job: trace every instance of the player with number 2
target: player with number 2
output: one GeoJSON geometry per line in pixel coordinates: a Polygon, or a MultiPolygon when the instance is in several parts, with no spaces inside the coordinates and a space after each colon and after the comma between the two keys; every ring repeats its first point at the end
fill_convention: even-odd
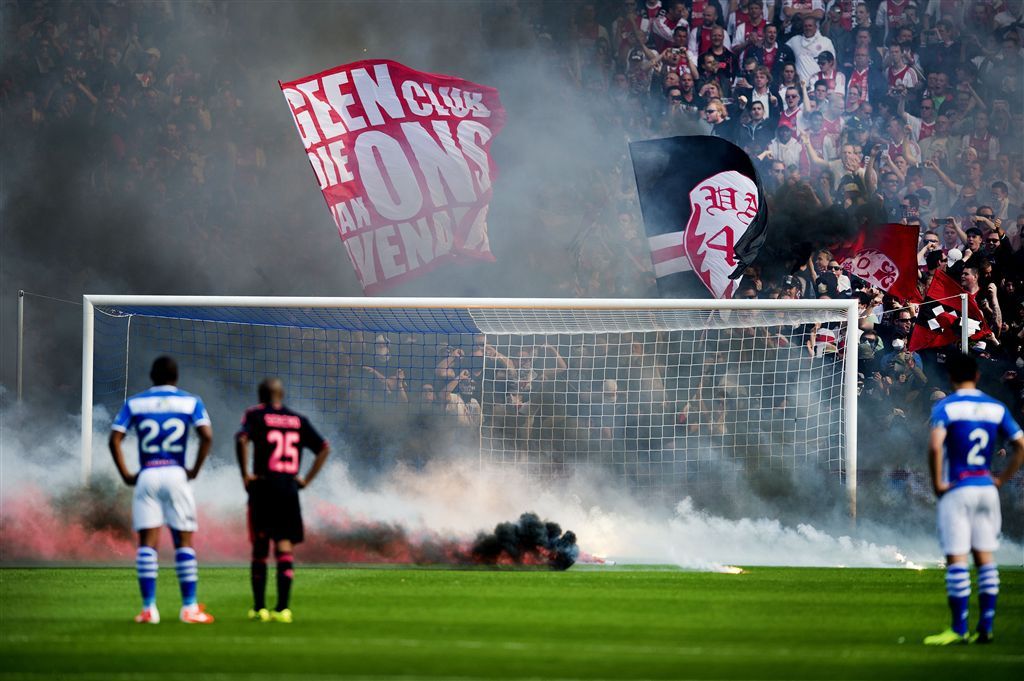
{"type": "Polygon", "coordinates": [[[934,490],[938,497],[937,516],[941,548],[946,557],[946,591],[952,618],[951,627],[938,634],[926,637],[924,643],[930,645],[942,645],[991,642],[1000,577],[993,555],[998,548],[1001,525],[1001,515],[998,488],[1007,483],[1024,460],[1024,435],[1006,406],[977,389],[979,374],[977,361],[969,355],[951,354],[947,360],[947,370],[955,392],[935,405],[932,412],[929,460],[934,490]],[[968,553],[973,553],[977,570],[979,617],[975,633],[968,634],[968,615],[971,584],[968,562],[968,553]],[[1013,457],[997,476],[990,472],[998,437],[1006,438],[1012,445],[1013,457]]]}
{"type": "Polygon", "coordinates": [[[178,366],[173,358],[161,355],[153,363],[149,374],[154,386],[127,399],[112,424],[109,447],[119,473],[126,484],[134,487],[132,506],[133,527],[139,538],[136,560],[137,575],[144,607],[134,621],[156,625],[160,620],[156,599],[158,564],[157,548],[160,529],[165,525],[170,527],[175,548],[175,561],[182,599],[181,621],[192,624],[208,624],[215,620],[197,601],[198,565],[192,543],[193,533],[197,530],[196,507],[189,481],[195,478],[209,453],[212,442],[211,421],[201,399],[176,387],[178,380],[178,366]],[[138,437],[140,468],[139,473],[129,474],[121,445],[129,429],[134,429],[138,437]],[[199,447],[193,468],[185,469],[186,446],[190,427],[194,427],[199,437],[199,447]]]}
{"type": "Polygon", "coordinates": [[[294,574],[293,545],[303,542],[304,533],[298,492],[310,483],[322,467],[330,451],[329,443],[321,437],[305,417],[289,409],[283,404],[284,390],[282,382],[276,378],[267,378],[258,387],[259,404],[246,410],[236,440],[236,455],[245,487],[248,493],[248,515],[250,538],[252,545],[251,580],[254,602],[248,616],[253,621],[292,623],[292,613],[289,607],[290,592],[294,574]],[[277,567],[277,603],[273,612],[266,608],[265,598],[268,560],[271,540],[274,544],[277,567]],[[301,453],[305,447],[318,453],[305,478],[299,476],[301,453]],[[253,442],[254,454],[252,475],[248,467],[248,443],[253,442]]]}

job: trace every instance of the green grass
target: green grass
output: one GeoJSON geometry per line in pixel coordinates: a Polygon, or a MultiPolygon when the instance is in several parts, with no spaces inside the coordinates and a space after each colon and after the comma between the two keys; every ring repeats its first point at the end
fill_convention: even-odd
{"type": "Polygon", "coordinates": [[[293,604],[296,620],[292,625],[250,623],[244,619],[250,602],[247,570],[232,568],[201,568],[200,597],[219,621],[208,628],[176,622],[178,601],[173,569],[162,567],[158,594],[164,623],[153,627],[130,622],[138,607],[134,573],[128,569],[0,569],[0,679],[162,679],[405,678],[808,679],[1020,679],[1024,668],[1024,571],[1003,568],[995,645],[928,649],[919,641],[947,624],[942,571],[753,568],[745,575],[704,574],[673,570],[575,569],[565,573],[496,571],[298,568],[293,604]]]}

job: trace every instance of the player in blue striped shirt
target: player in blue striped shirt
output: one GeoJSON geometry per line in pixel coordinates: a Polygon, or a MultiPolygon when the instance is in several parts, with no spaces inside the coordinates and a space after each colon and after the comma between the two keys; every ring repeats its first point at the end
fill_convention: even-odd
{"type": "Polygon", "coordinates": [[[977,389],[979,375],[977,363],[972,356],[956,354],[949,357],[947,368],[955,392],[935,405],[932,412],[929,460],[934,490],[938,498],[937,517],[941,548],[946,557],[946,589],[953,623],[949,629],[924,639],[926,645],[944,645],[973,642],[987,643],[993,640],[992,630],[999,587],[999,576],[993,553],[998,549],[1001,517],[998,489],[1009,480],[1024,461],[1024,435],[1005,405],[977,389]],[[968,635],[968,616],[971,587],[968,560],[968,553],[973,553],[977,573],[980,614],[975,634],[968,635]],[[992,457],[999,437],[1005,438],[1012,444],[1013,456],[1002,472],[994,476],[991,472],[992,457]]]}
{"type": "Polygon", "coordinates": [[[211,422],[201,398],[176,388],[178,377],[177,363],[171,358],[163,355],[154,361],[149,375],[154,386],[127,399],[112,424],[109,445],[117,469],[125,483],[134,487],[132,507],[133,527],[140,537],[135,564],[144,607],[135,622],[156,624],[161,620],[156,606],[157,550],[160,529],[166,524],[171,528],[175,549],[175,560],[182,598],[180,618],[183,622],[205,624],[213,622],[213,618],[196,601],[198,570],[192,536],[197,527],[195,502],[189,482],[196,477],[209,452],[212,442],[211,422]],[[138,437],[140,468],[139,473],[131,474],[125,464],[122,442],[129,429],[134,429],[138,437]],[[186,446],[190,427],[194,427],[199,437],[199,447],[194,467],[186,469],[186,446]]]}

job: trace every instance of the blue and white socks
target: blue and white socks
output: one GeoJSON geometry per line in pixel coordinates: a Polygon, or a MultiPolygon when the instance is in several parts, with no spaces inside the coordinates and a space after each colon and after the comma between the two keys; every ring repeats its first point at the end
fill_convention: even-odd
{"type": "Polygon", "coordinates": [[[198,565],[194,548],[177,548],[175,554],[176,570],[182,598],[182,607],[188,607],[196,604],[196,590],[198,578],[198,565]]]}
{"type": "Polygon", "coordinates": [[[158,571],[158,555],[156,549],[148,546],[141,546],[137,549],[136,558],[136,570],[144,609],[149,609],[155,607],[156,595],[156,586],[158,571]]]}
{"type": "Polygon", "coordinates": [[[952,616],[952,622],[951,627],[956,634],[966,635],[968,630],[968,621],[969,601],[971,590],[970,573],[966,563],[953,563],[947,566],[945,579],[948,601],[952,616]]]}
{"type": "MultiPolygon", "coordinates": [[[[952,617],[952,630],[959,634],[966,635],[968,630],[968,619],[969,601],[971,592],[970,573],[967,565],[963,563],[953,563],[948,566],[946,572],[946,586],[949,605],[952,617]]],[[[978,566],[977,573],[980,613],[976,632],[990,636],[992,633],[1000,582],[998,568],[994,562],[978,566]]]]}
{"type": "MultiPolygon", "coordinates": [[[[156,589],[158,573],[158,554],[156,549],[148,546],[142,546],[137,549],[136,558],[136,570],[144,609],[156,608],[156,589]]],[[[194,549],[190,548],[178,548],[175,552],[175,566],[181,592],[183,606],[192,606],[196,604],[196,590],[198,578],[198,566],[194,549]]]]}
{"type": "Polygon", "coordinates": [[[978,585],[980,613],[977,632],[991,636],[996,608],[996,603],[1000,583],[998,569],[996,563],[989,563],[978,567],[978,585]]]}

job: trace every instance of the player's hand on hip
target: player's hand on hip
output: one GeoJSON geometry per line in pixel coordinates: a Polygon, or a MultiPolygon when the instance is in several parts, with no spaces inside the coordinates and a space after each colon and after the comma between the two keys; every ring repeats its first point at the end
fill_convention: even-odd
{"type": "Polygon", "coordinates": [[[935,493],[937,497],[941,497],[945,493],[949,491],[950,487],[949,483],[942,482],[933,484],[935,493]]]}
{"type": "Polygon", "coordinates": [[[245,474],[243,477],[243,486],[247,491],[250,485],[257,479],[254,475],[245,474]]]}
{"type": "Polygon", "coordinates": [[[187,469],[187,479],[192,480],[196,478],[198,474],[198,468],[192,467],[194,468],[187,469]]]}
{"type": "Polygon", "coordinates": [[[300,477],[296,477],[296,483],[299,490],[303,489],[307,486],[308,482],[304,478],[300,477]]]}
{"type": "Polygon", "coordinates": [[[138,478],[138,472],[133,474],[129,474],[123,477],[125,484],[129,486],[135,486],[138,478]]]}

